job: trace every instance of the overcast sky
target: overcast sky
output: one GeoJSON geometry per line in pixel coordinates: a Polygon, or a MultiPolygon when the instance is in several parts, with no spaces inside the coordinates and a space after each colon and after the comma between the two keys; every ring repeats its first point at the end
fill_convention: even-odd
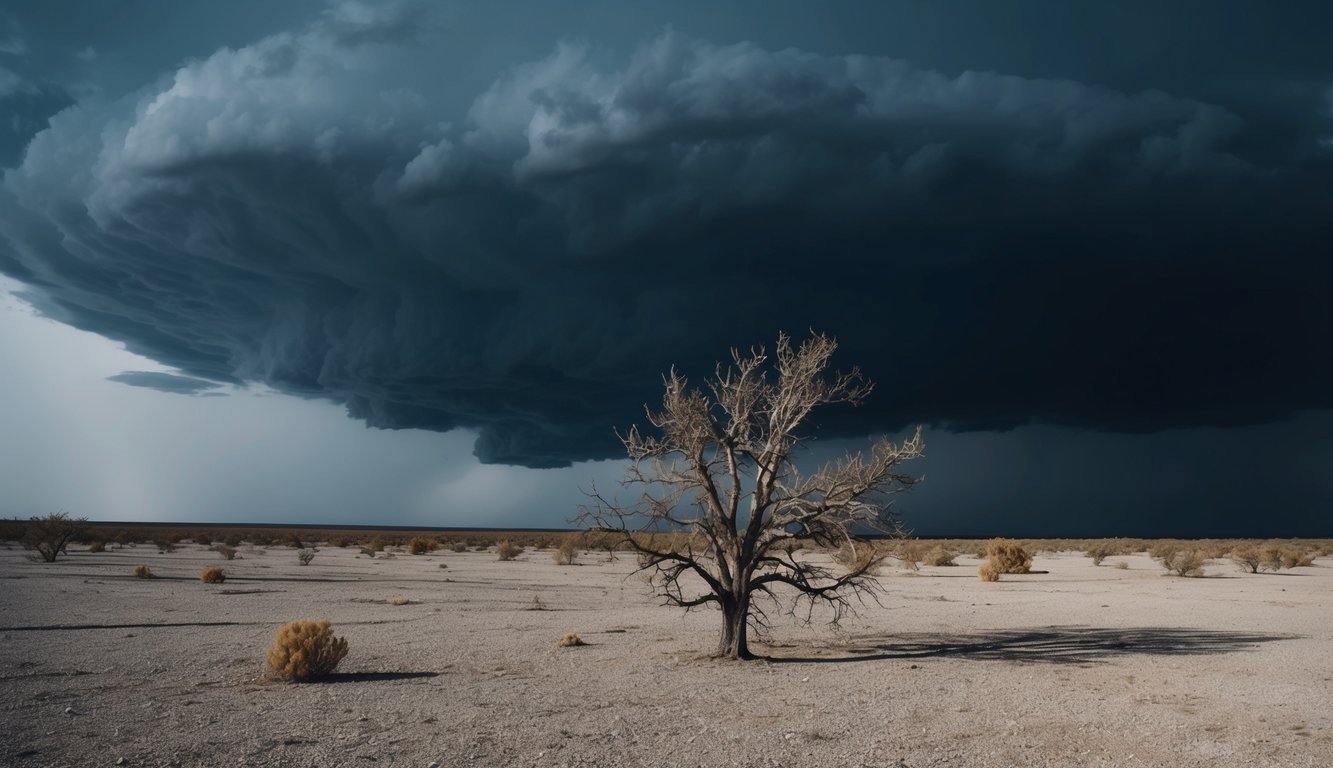
{"type": "Polygon", "coordinates": [[[911,527],[926,534],[1333,534],[1330,236],[1333,232],[1333,8],[1326,4],[1010,2],[652,3],[42,2],[0,9],[0,516],[65,510],[99,519],[454,525],[564,526],[588,484],[609,485],[622,471],[614,429],[638,421],[670,365],[699,376],[730,349],[816,328],[840,339],[839,365],[859,364],[878,385],[867,406],[824,415],[812,459],[926,424],[925,483],[900,503],[911,527]]]}

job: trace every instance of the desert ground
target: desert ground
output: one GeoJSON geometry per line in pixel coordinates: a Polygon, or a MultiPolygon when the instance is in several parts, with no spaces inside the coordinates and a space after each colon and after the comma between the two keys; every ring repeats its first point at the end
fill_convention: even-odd
{"type": "Polygon", "coordinates": [[[957,567],[884,568],[882,606],[871,604],[837,628],[778,615],[755,649],[769,659],[742,663],[712,660],[719,615],[659,606],[627,557],[585,552],[575,566],[556,566],[550,550],[530,550],[511,563],[478,551],[368,557],[355,548],[321,547],[310,566],[300,566],[293,548],[243,546],[234,562],[192,543],[163,554],[147,543],[95,553],[77,545],[53,564],[33,562],[16,544],[0,545],[0,764],[8,766],[969,766],[1309,766],[1333,766],[1333,557],[1280,573],[1243,574],[1228,562],[1214,561],[1203,578],[1172,577],[1145,555],[1111,557],[1100,567],[1078,552],[1037,556],[1037,573],[982,583],[973,558],[959,557],[957,567]],[[299,618],[328,619],[351,646],[335,677],[294,685],[265,678],[264,655],[280,623],[299,618]],[[197,576],[205,564],[225,568],[225,584],[203,584],[197,576]],[[556,648],[565,632],[577,632],[588,645],[556,648]],[[133,578],[137,564],[147,564],[160,578],[133,578]]]}

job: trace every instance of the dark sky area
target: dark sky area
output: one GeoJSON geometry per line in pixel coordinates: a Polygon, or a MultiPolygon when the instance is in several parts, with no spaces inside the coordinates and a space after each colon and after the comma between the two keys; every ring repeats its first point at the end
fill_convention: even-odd
{"type": "MultiPolygon", "coordinates": [[[[587,479],[618,472],[615,429],[637,421],[672,364],[698,377],[729,350],[816,328],[840,339],[839,365],[858,364],[878,386],[866,406],[824,414],[812,458],[923,422],[927,428],[926,483],[901,503],[912,527],[930,534],[1333,535],[1333,374],[1330,246],[1333,226],[1333,6],[1326,3],[798,2],[660,3],[42,2],[0,9],[0,271],[14,296],[0,350],[10,371],[48,357],[85,358],[86,337],[54,333],[45,347],[23,342],[53,322],[91,333],[126,353],[122,370],[78,373],[88,389],[61,390],[0,372],[0,397],[24,428],[4,437],[14,461],[0,515],[71,506],[96,517],[562,525],[587,479]],[[125,443],[210,445],[154,465],[162,474],[201,476],[226,464],[233,488],[204,506],[160,501],[114,472],[114,492],[94,483],[75,493],[56,480],[69,467],[29,449],[45,432],[34,397],[54,412],[76,397],[85,416],[60,418],[70,440],[104,428],[98,414],[127,413],[125,443]],[[388,510],[339,494],[311,503],[310,479],[367,463],[356,440],[376,441],[376,454],[470,478],[467,513],[394,506],[409,478],[399,470],[358,475],[388,510]],[[234,465],[214,444],[317,402],[378,430],[285,436],[234,465]],[[534,488],[490,515],[479,487],[534,488]],[[201,422],[189,437],[166,413],[184,408],[201,422]]],[[[181,484],[180,499],[214,486],[181,484]]]]}

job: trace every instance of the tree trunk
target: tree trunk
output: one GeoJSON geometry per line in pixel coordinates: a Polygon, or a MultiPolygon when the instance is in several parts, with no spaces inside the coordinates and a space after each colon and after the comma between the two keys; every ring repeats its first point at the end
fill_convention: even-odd
{"type": "Polygon", "coordinates": [[[724,595],[722,601],[723,629],[716,655],[721,658],[736,659],[754,659],[748,649],[747,635],[750,594],[739,596],[724,595]]]}

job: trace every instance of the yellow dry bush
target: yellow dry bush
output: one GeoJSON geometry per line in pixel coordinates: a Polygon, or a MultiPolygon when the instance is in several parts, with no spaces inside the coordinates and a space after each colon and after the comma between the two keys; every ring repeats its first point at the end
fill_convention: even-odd
{"type": "Polygon", "coordinates": [[[202,582],[210,584],[219,584],[225,582],[225,575],[222,569],[215,566],[205,566],[200,573],[200,578],[202,582]]]}
{"type": "Polygon", "coordinates": [[[1185,577],[1199,577],[1205,575],[1204,567],[1207,562],[1206,552],[1199,549],[1178,549],[1158,557],[1164,568],[1178,576],[1185,577]]]}
{"type": "Polygon", "coordinates": [[[422,555],[433,551],[439,546],[436,540],[424,537],[413,537],[408,544],[408,550],[411,555],[422,555]]]}
{"type": "Polygon", "coordinates": [[[986,549],[986,554],[990,564],[1001,574],[1018,574],[1029,573],[1033,558],[1016,540],[996,539],[989,542],[986,549]]]}
{"type": "Polygon", "coordinates": [[[956,555],[952,552],[937,544],[924,555],[924,560],[927,565],[937,567],[956,565],[955,559],[956,555]]]}
{"type": "Polygon", "coordinates": [[[1315,552],[1298,547],[1285,547],[1281,550],[1280,559],[1282,567],[1289,569],[1299,567],[1307,567],[1312,566],[1316,556],[1315,552]]]}
{"type": "Polygon", "coordinates": [[[1094,565],[1100,566],[1106,557],[1114,554],[1118,554],[1118,550],[1113,542],[1103,540],[1091,544],[1085,548],[1085,555],[1092,559],[1094,565]]]}
{"type": "Polygon", "coordinates": [[[499,542],[496,549],[499,560],[506,561],[511,561],[524,551],[522,547],[514,544],[507,540],[499,542]]]}
{"type": "Polygon", "coordinates": [[[986,561],[981,564],[978,569],[978,575],[981,580],[987,582],[994,582],[999,580],[1000,573],[990,561],[986,561]]]}
{"type": "Polygon", "coordinates": [[[400,596],[392,596],[385,601],[390,605],[399,606],[406,605],[411,602],[408,598],[398,595],[400,596]]]}
{"type": "Polygon", "coordinates": [[[570,632],[563,635],[561,639],[556,643],[557,647],[570,647],[586,645],[586,644],[577,633],[570,632]]]}
{"type": "Polygon", "coordinates": [[[287,681],[304,681],[317,679],[331,673],[347,652],[347,641],[342,638],[333,638],[330,621],[298,620],[285,624],[278,629],[274,642],[267,655],[268,668],[274,676],[287,681]]]}
{"type": "Polygon", "coordinates": [[[136,565],[133,571],[133,575],[138,578],[147,579],[155,578],[149,566],[140,564],[141,565],[136,565]]]}
{"type": "Polygon", "coordinates": [[[561,542],[559,546],[553,553],[554,560],[557,565],[575,565],[579,554],[578,541],[572,537],[566,537],[561,542]]]}
{"type": "Polygon", "coordinates": [[[1263,569],[1275,572],[1282,568],[1282,550],[1276,546],[1266,546],[1260,549],[1259,555],[1263,569]]]}
{"type": "Polygon", "coordinates": [[[1257,574],[1264,562],[1260,549],[1256,546],[1250,545],[1242,545],[1234,548],[1230,554],[1231,559],[1242,571],[1257,574]]]}
{"type": "Polygon", "coordinates": [[[862,573],[873,576],[877,574],[880,566],[886,555],[867,542],[863,542],[858,545],[845,544],[837,550],[832,553],[832,558],[850,573],[862,573]]]}
{"type": "Polygon", "coordinates": [[[922,544],[918,541],[908,540],[900,543],[891,549],[894,557],[900,560],[902,567],[915,571],[919,571],[919,565],[925,556],[922,544]]]}

